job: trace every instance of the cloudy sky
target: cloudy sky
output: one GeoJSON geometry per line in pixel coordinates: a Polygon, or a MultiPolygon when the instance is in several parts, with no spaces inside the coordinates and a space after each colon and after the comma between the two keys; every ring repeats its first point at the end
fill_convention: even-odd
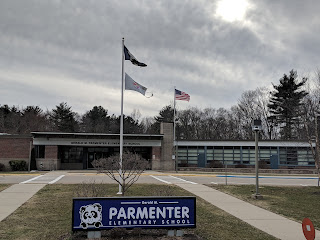
{"type": "Polygon", "coordinates": [[[124,91],[124,113],[128,115],[135,109],[139,109],[143,116],[155,116],[161,108],[173,102],[173,87],[190,94],[191,102],[177,101],[177,109],[184,109],[195,106],[201,108],[228,108],[236,104],[243,91],[256,89],[258,87],[269,87],[292,69],[297,70],[299,76],[309,74],[319,69],[320,45],[320,20],[319,15],[320,1],[316,0],[189,0],[69,0],[0,0],[0,104],[16,105],[22,107],[33,105],[50,110],[60,103],[65,101],[75,111],[82,114],[96,105],[108,109],[109,114],[120,115],[121,86],[122,38],[125,37],[125,44],[133,55],[140,61],[149,65],[145,68],[136,67],[126,60],[123,68],[135,81],[147,87],[154,96],[149,99],[135,91],[124,91]]]}

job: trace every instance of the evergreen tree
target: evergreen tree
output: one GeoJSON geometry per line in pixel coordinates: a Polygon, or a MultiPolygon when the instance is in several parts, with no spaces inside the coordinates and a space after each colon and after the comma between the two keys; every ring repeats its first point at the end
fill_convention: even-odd
{"type": "Polygon", "coordinates": [[[269,118],[270,121],[276,121],[280,125],[282,138],[287,140],[295,137],[293,131],[299,120],[302,100],[308,93],[300,88],[307,82],[307,78],[303,78],[300,82],[297,79],[297,72],[292,69],[288,75],[284,74],[284,75],[280,80],[280,85],[273,85],[275,90],[271,93],[271,98],[268,107],[271,114],[269,118]]]}
{"type": "Polygon", "coordinates": [[[46,114],[42,112],[44,111],[38,106],[28,106],[22,110],[21,115],[21,132],[27,134],[33,131],[47,131],[49,127],[48,118],[47,120],[46,114]]]}
{"type": "Polygon", "coordinates": [[[99,133],[109,133],[110,127],[110,116],[108,116],[108,110],[105,109],[101,106],[94,106],[91,110],[85,113],[82,118],[82,127],[84,132],[99,133]]]}
{"type": "Polygon", "coordinates": [[[0,106],[0,132],[13,134],[20,133],[21,129],[20,124],[21,126],[21,122],[20,120],[21,114],[20,110],[16,107],[15,106],[9,107],[9,106],[5,104],[6,105],[0,106]]]}
{"type": "Polygon", "coordinates": [[[173,122],[174,109],[173,109],[171,105],[168,105],[164,107],[163,106],[162,110],[160,110],[159,114],[160,115],[155,117],[155,120],[160,123],[161,122],[173,122]]]}
{"type": "Polygon", "coordinates": [[[159,116],[154,117],[155,122],[151,125],[149,130],[147,131],[154,134],[159,134],[160,132],[160,123],[163,122],[172,122],[173,124],[174,111],[173,107],[170,105],[168,105],[164,107],[159,111],[159,116]]]}
{"type": "Polygon", "coordinates": [[[72,108],[66,104],[68,103],[63,102],[56,106],[56,109],[53,109],[51,114],[50,115],[50,119],[53,124],[55,128],[55,130],[63,132],[74,132],[78,131],[79,125],[78,127],[78,122],[76,119],[77,114],[70,109],[72,108]]]}
{"type": "Polygon", "coordinates": [[[134,120],[131,116],[124,116],[124,133],[134,134],[138,134],[143,132],[143,128],[141,124],[140,125],[138,120],[134,120]]]}

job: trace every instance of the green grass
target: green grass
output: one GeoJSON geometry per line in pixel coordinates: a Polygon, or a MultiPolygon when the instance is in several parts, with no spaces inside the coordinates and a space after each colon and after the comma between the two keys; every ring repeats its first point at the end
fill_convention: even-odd
{"type": "Polygon", "coordinates": [[[316,228],[320,230],[320,187],[286,187],[264,186],[259,189],[260,194],[263,195],[263,200],[258,200],[252,199],[251,196],[255,191],[255,185],[209,185],[216,189],[230,194],[240,199],[244,200],[260,207],[271,211],[289,218],[294,220],[300,222],[305,218],[310,218],[316,228]]]}
{"type": "MultiPolygon", "coordinates": [[[[86,184],[72,185],[64,185],[55,184],[48,185],[41,190],[10,216],[0,223],[0,239],[44,239],[48,240],[53,239],[80,239],[79,234],[75,236],[71,236],[71,219],[72,215],[71,210],[73,197],[88,195],[106,197],[115,197],[118,190],[118,185],[112,184],[91,184],[84,186],[86,184]]],[[[247,224],[232,216],[200,199],[197,199],[197,228],[185,230],[187,234],[196,235],[203,239],[209,240],[212,239],[262,239],[274,239],[273,237],[247,224]]],[[[136,184],[130,188],[126,195],[129,196],[191,196],[189,193],[175,186],[167,185],[136,184]]],[[[118,238],[113,237],[114,240],[118,238]]]]}

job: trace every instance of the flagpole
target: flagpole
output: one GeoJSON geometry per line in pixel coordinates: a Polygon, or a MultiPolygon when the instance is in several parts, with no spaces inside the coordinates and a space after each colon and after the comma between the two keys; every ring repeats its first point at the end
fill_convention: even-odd
{"type": "Polygon", "coordinates": [[[176,113],[176,109],[175,111],[176,106],[175,91],[176,87],[174,85],[174,116],[173,120],[174,126],[173,143],[174,147],[175,154],[174,152],[175,158],[175,169],[176,173],[178,171],[177,164],[177,157],[176,142],[176,130],[175,132],[176,123],[175,119],[176,119],[175,115],[176,113]]]}
{"type": "Polygon", "coordinates": [[[119,164],[119,192],[116,194],[122,194],[122,190],[123,190],[120,183],[122,179],[121,177],[122,173],[122,165],[123,147],[123,104],[124,86],[124,38],[122,38],[122,68],[121,87],[121,109],[120,128],[120,145],[119,164]]]}

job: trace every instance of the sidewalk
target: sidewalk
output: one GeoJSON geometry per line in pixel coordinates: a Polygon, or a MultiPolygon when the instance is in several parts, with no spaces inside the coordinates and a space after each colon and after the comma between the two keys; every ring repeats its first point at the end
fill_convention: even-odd
{"type": "Polygon", "coordinates": [[[3,220],[17,209],[24,203],[30,199],[33,195],[46,185],[47,184],[16,184],[0,192],[0,221],[2,221],[3,220]]]}
{"type": "Polygon", "coordinates": [[[4,220],[8,216],[11,214],[23,204],[27,201],[35,194],[46,185],[54,182],[56,178],[64,172],[60,172],[62,171],[56,172],[52,171],[45,174],[44,175],[40,175],[27,181],[17,184],[15,184],[8,188],[0,192],[0,221],[4,220]]]}
{"type": "MultiPolygon", "coordinates": [[[[302,229],[302,224],[291,220],[263,209],[216,190],[206,186],[198,184],[196,185],[192,184],[180,183],[176,183],[176,185],[200,197],[210,203],[232,215],[253,226],[277,238],[285,240],[305,240],[305,238],[302,229]]],[[[314,239],[320,240],[320,231],[316,231],[316,238],[314,239]]]]}

